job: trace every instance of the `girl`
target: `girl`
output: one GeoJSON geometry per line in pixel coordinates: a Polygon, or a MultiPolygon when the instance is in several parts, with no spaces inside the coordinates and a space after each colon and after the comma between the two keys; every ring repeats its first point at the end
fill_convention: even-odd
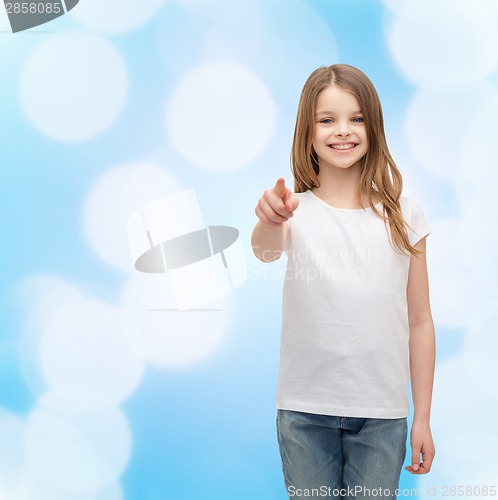
{"type": "Polygon", "coordinates": [[[299,105],[291,156],[295,193],[286,187],[283,178],[263,194],[255,210],[259,220],[253,232],[251,242],[255,255],[264,262],[276,261],[285,250],[288,259],[283,294],[281,353],[277,398],[277,430],[285,482],[289,498],[395,498],[406,449],[408,402],[407,380],[410,376],[414,409],[411,437],[412,457],[407,470],[413,474],[426,474],[430,470],[435,452],[429,423],[435,358],[434,330],[429,301],[425,237],[431,232],[416,201],[401,196],[402,178],[389,152],[385,137],[381,104],[372,83],[363,72],[349,65],[333,65],[316,69],[305,83],[299,105]]]}

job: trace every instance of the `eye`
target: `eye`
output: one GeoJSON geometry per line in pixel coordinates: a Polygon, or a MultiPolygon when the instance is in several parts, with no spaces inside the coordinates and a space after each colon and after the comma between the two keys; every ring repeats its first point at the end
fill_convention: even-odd
{"type": "Polygon", "coordinates": [[[322,123],[326,124],[330,124],[334,121],[332,119],[328,118],[324,119],[323,119],[319,122],[322,123]]]}
{"type": "Polygon", "coordinates": [[[365,120],[361,117],[356,117],[351,120],[355,123],[363,123],[364,121],[365,120]]]}

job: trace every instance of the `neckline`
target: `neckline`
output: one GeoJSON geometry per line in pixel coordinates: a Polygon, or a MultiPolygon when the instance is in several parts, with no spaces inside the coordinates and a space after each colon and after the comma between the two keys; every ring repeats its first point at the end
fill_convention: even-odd
{"type": "MultiPolygon", "coordinates": [[[[328,208],[336,211],[347,212],[361,212],[372,211],[372,208],[370,206],[363,208],[342,208],[333,206],[323,200],[318,196],[310,190],[307,191],[311,194],[311,196],[317,200],[322,204],[328,208]]],[[[380,200],[378,203],[374,205],[377,209],[382,207],[382,203],[380,200]]]]}

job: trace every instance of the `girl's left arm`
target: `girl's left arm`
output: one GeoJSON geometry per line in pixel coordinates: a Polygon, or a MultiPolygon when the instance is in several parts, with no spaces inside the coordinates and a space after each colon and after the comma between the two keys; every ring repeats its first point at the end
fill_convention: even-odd
{"type": "Polygon", "coordinates": [[[434,326],[430,307],[428,278],[426,258],[426,238],[422,238],[414,247],[423,252],[410,258],[410,265],[407,290],[408,314],[410,337],[409,343],[410,357],[410,373],[414,411],[413,422],[410,437],[412,452],[411,466],[405,468],[413,474],[425,474],[429,472],[435,455],[435,450],[430,427],[430,415],[435,363],[435,339],[434,326]]]}

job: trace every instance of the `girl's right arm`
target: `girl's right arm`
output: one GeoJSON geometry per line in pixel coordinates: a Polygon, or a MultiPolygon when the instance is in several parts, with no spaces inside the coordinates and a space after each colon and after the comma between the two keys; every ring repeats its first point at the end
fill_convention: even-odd
{"type": "Polygon", "coordinates": [[[279,259],[285,246],[288,230],[288,226],[286,222],[293,214],[299,203],[296,195],[286,187],[284,179],[280,178],[272,189],[266,190],[255,208],[255,212],[259,219],[253,231],[251,239],[251,243],[254,253],[258,259],[264,262],[269,262],[279,259]]]}

